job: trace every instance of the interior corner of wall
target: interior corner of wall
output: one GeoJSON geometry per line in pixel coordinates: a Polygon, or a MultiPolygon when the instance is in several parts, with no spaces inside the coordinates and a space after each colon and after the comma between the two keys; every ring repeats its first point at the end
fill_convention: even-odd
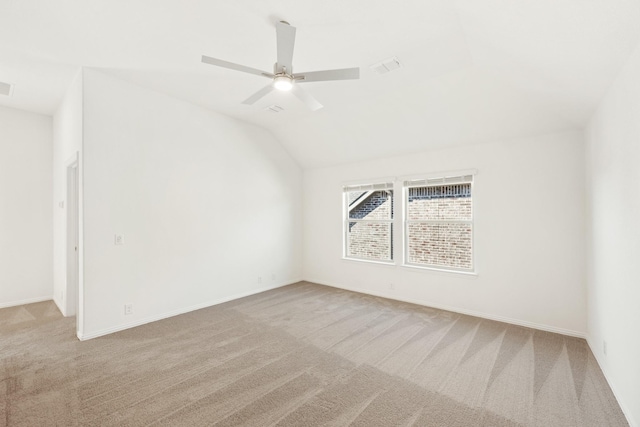
{"type": "Polygon", "coordinates": [[[63,302],[54,296],[53,300],[56,305],[58,309],[62,314],[62,315],[66,317],[66,311],[65,311],[63,302]]]}

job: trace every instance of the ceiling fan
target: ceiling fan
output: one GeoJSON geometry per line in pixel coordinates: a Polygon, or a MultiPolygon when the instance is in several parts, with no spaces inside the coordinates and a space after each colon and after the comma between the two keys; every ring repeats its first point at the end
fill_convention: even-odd
{"type": "Polygon", "coordinates": [[[202,62],[221,67],[257,75],[271,79],[271,83],[242,102],[247,105],[251,105],[274,90],[290,91],[313,111],[320,109],[322,105],[299,85],[300,83],[324,81],[359,79],[359,68],[353,68],[317,71],[298,73],[293,74],[292,60],[295,40],[296,28],[285,21],[281,21],[276,24],[277,44],[277,61],[274,65],[274,72],[272,73],[202,55],[202,62]]]}

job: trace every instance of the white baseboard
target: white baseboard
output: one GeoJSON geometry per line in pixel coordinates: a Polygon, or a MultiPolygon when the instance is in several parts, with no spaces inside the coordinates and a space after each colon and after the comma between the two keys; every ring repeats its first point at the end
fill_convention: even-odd
{"type": "Polygon", "coordinates": [[[591,336],[587,335],[586,340],[604,376],[618,403],[630,426],[631,427],[640,427],[640,423],[635,421],[631,417],[631,412],[626,408],[621,399],[619,393],[610,378],[610,374],[608,372],[607,365],[603,364],[599,355],[599,352],[595,351],[598,347],[594,345],[593,340],[591,336]]]}
{"type": "Polygon", "coordinates": [[[23,305],[35,303],[39,302],[48,301],[53,299],[53,296],[43,296],[41,297],[31,298],[22,300],[5,303],[0,303],[0,309],[5,308],[23,305]]]}
{"type": "Polygon", "coordinates": [[[179,309],[158,315],[148,317],[124,324],[108,328],[93,332],[81,334],[77,334],[78,339],[83,341],[110,334],[160,320],[216,305],[249,296],[267,291],[299,282],[301,279],[276,284],[233,295],[215,300],[179,309]]]}
{"type": "Polygon", "coordinates": [[[321,281],[309,279],[303,279],[306,281],[332,287],[346,290],[395,300],[434,308],[453,312],[487,319],[511,324],[560,334],[580,338],[586,338],[586,334],[582,332],[537,323],[533,322],[480,312],[457,307],[434,303],[414,298],[403,297],[392,294],[365,289],[327,283],[321,281]]]}

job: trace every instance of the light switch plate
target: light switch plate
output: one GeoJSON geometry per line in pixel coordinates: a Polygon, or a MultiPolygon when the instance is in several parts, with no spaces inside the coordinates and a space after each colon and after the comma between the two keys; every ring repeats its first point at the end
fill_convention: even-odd
{"type": "Polygon", "coordinates": [[[114,244],[117,245],[124,245],[124,235],[118,234],[116,234],[114,238],[114,244]]]}
{"type": "Polygon", "coordinates": [[[8,83],[2,82],[0,82],[0,95],[9,96],[11,96],[13,91],[13,85],[8,83]]]}

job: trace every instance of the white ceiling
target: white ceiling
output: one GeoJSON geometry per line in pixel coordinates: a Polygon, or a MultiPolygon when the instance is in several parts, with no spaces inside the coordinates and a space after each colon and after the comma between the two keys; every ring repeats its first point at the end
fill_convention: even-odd
{"type": "Polygon", "coordinates": [[[127,80],[269,129],[304,167],[315,167],[447,146],[476,143],[583,127],[605,92],[640,39],[640,0],[406,0],[399,2],[376,0],[325,0],[317,3],[291,0],[0,0],[0,81],[16,84],[12,98],[0,97],[0,104],[52,115],[79,66],[96,67],[127,80]],[[241,101],[268,83],[266,79],[199,63],[202,54],[270,71],[276,58],[275,21],[285,19],[297,28],[294,72],[361,66],[360,81],[309,83],[304,86],[326,107],[313,113],[290,94],[274,92],[253,106],[240,105],[241,101]],[[372,72],[368,66],[394,55],[404,64],[402,69],[380,76],[372,72]],[[286,109],[280,113],[265,112],[265,107],[275,103],[286,109]]]}

